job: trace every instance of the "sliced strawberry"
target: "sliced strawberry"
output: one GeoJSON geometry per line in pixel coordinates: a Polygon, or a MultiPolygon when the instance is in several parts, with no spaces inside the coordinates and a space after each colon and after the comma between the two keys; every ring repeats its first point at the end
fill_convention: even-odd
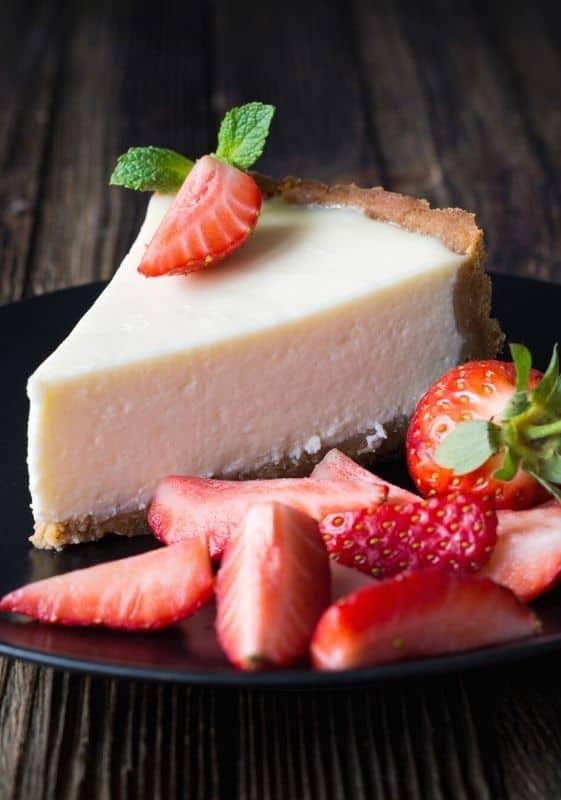
{"type": "Polygon", "coordinates": [[[286,666],[306,656],[313,631],[320,616],[329,603],[330,593],[329,561],[315,521],[300,511],[278,503],[262,503],[252,507],[232,535],[226,548],[217,580],[217,612],[216,627],[220,643],[230,660],[243,669],[253,670],[270,666],[286,666]]]}
{"type": "Polygon", "coordinates": [[[495,581],[509,588],[523,601],[530,601],[554,586],[561,577],[561,505],[555,500],[534,508],[521,511],[511,511],[505,510],[498,512],[498,540],[494,551],[483,572],[495,581]]]}
{"type": "Polygon", "coordinates": [[[209,557],[205,545],[196,539],[182,542],[177,545],[67,573],[31,583],[4,596],[0,602],[0,610],[22,614],[41,621],[66,625],[95,625],[130,630],[158,629],[171,625],[193,614],[212,596],[214,579],[209,557]]]}
{"type": "Polygon", "coordinates": [[[159,483],[149,510],[148,521],[156,537],[167,544],[189,537],[203,537],[208,538],[211,557],[220,557],[231,533],[241,521],[251,506],[257,502],[270,501],[282,502],[306,513],[318,521],[327,514],[340,508],[351,509],[376,506],[385,498],[386,490],[383,486],[341,481],[319,481],[308,478],[243,481],[224,481],[200,478],[169,476],[159,483]]]}
{"type": "Polygon", "coordinates": [[[322,616],[313,637],[311,650],[314,667],[324,670],[335,670],[377,665],[417,657],[471,649],[534,634],[538,629],[538,618],[509,591],[488,579],[454,575],[440,569],[414,571],[380,582],[376,582],[331,606],[322,616]]]}
{"type": "Polygon", "coordinates": [[[387,482],[368,470],[362,467],[338,449],[332,448],[315,467],[310,477],[320,480],[341,480],[365,482],[388,487],[388,501],[393,502],[412,502],[422,499],[417,495],[400,487],[387,482]]]}
{"type": "Polygon", "coordinates": [[[331,602],[333,603],[343,598],[348,596],[361,589],[372,584],[374,578],[354,568],[346,566],[330,558],[331,584],[331,602]]]}
{"type": "Polygon", "coordinates": [[[186,273],[198,270],[227,255],[244,243],[255,227],[262,203],[261,191],[251,176],[212,156],[205,156],[199,159],[185,180],[155,233],[138,268],[141,273],[147,276],[186,273]]]}
{"type": "Polygon", "coordinates": [[[388,578],[406,570],[439,566],[453,572],[473,573],[478,571],[489,559],[497,539],[497,517],[492,504],[474,496],[452,494],[444,498],[431,498],[427,500],[401,504],[383,503],[377,509],[339,512],[326,516],[319,527],[332,559],[378,578],[388,578]]]}

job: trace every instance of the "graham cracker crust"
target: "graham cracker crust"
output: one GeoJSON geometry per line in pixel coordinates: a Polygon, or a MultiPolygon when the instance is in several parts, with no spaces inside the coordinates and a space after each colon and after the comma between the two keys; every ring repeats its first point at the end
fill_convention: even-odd
{"type": "MultiPolygon", "coordinates": [[[[465,341],[460,362],[492,357],[500,350],[504,337],[496,320],[491,319],[491,282],[484,270],[485,253],[482,230],[477,226],[474,215],[461,209],[432,209],[427,201],[387,191],[380,187],[361,188],[353,184],[329,186],[317,181],[288,177],[278,182],[266,176],[253,174],[266,198],[276,196],[288,203],[356,207],[373,219],[398,225],[407,230],[437,238],[451,251],[467,257],[459,270],[453,299],[457,325],[465,341]]],[[[383,423],[386,435],[373,445],[366,440],[372,431],[363,432],[345,441],[323,449],[313,456],[305,453],[297,460],[287,458],[279,463],[269,464],[253,472],[223,476],[229,479],[292,477],[309,475],[314,466],[332,446],[336,447],[366,467],[395,456],[402,446],[408,421],[402,417],[383,423]]],[[[101,519],[89,515],[76,519],[35,523],[35,531],[30,540],[35,547],[42,549],[60,549],[70,544],[96,540],[111,532],[126,536],[149,533],[145,509],[138,509],[101,519]]]]}

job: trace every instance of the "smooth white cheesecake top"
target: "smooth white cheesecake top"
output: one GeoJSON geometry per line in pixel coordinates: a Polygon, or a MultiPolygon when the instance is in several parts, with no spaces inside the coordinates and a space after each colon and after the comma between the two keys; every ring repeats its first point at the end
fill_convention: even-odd
{"type": "Polygon", "coordinates": [[[186,276],[144,278],[136,269],[144,250],[173,198],[155,195],[150,200],[147,216],[138,238],[109,287],[54,354],[40,366],[32,380],[46,383],[179,351],[192,350],[287,324],[340,306],[406,281],[410,292],[416,275],[454,268],[465,258],[448,250],[439,240],[369,219],[358,209],[292,206],[280,200],[265,201],[257,228],[244,247],[217,266],[186,276]]]}

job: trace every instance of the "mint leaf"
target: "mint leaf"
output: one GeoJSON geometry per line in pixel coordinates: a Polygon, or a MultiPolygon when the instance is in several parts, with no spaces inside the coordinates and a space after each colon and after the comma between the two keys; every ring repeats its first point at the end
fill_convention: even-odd
{"type": "Polygon", "coordinates": [[[511,343],[509,347],[516,371],[516,392],[523,392],[527,391],[530,372],[532,364],[532,359],[530,351],[523,345],[511,343]]]}
{"type": "Polygon", "coordinates": [[[496,453],[500,445],[500,427],[484,420],[472,420],[458,424],[445,439],[441,442],[434,455],[434,459],[439,466],[452,469],[455,475],[463,475],[473,471],[486,462],[488,458],[496,453]]]}
{"type": "Polygon", "coordinates": [[[124,154],[120,156],[109,181],[110,185],[115,185],[139,191],[155,191],[163,193],[172,193],[178,190],[193,166],[193,162],[172,150],[150,146],[148,147],[132,147],[124,154]]]}
{"type": "Polygon", "coordinates": [[[252,102],[242,106],[233,108],[227,112],[221,124],[218,137],[218,145],[215,155],[242,170],[248,170],[262,154],[275,110],[274,106],[256,102],[252,102]]]}

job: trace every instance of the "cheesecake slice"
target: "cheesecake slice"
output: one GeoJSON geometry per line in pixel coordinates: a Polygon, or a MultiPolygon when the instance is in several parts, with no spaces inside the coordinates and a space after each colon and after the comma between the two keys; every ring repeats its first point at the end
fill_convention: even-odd
{"type": "Polygon", "coordinates": [[[287,179],[279,183],[259,177],[265,199],[259,224],[246,245],[217,267],[189,275],[146,279],[136,269],[173,197],[153,194],[141,232],[109,285],[61,345],[32,375],[27,388],[30,401],[28,460],[35,529],[32,541],[37,547],[52,548],[99,538],[109,531],[129,535],[145,531],[145,513],[158,478],[171,473],[232,478],[307,474],[328,448],[336,446],[363,463],[389,456],[401,446],[406,424],[420,396],[435,379],[461,361],[492,356],[502,343],[498,325],[490,317],[490,282],[483,269],[483,239],[472,215],[458,209],[432,210],[426,202],[384,191],[287,179]]]}

